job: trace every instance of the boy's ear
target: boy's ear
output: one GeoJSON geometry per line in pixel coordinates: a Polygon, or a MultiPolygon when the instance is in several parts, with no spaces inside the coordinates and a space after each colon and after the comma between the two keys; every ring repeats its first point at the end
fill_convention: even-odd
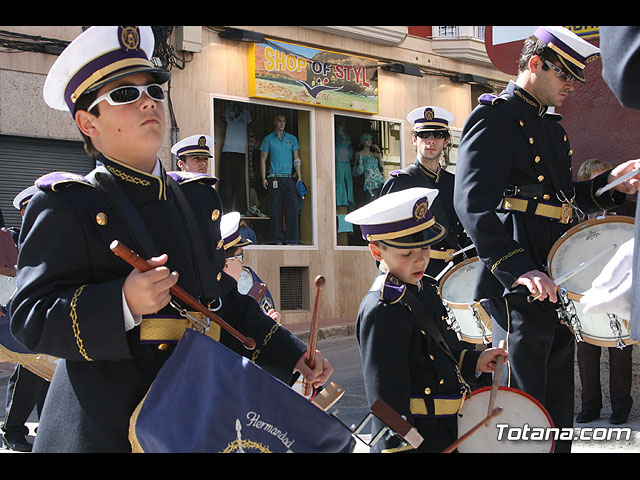
{"type": "Polygon", "coordinates": [[[374,259],[378,261],[383,261],[380,250],[377,244],[373,243],[369,243],[369,248],[372,255],[374,259]]]}
{"type": "Polygon", "coordinates": [[[89,137],[94,137],[96,134],[96,129],[94,123],[95,116],[85,110],[78,110],[75,114],[75,121],[78,127],[83,134],[89,137]]]}

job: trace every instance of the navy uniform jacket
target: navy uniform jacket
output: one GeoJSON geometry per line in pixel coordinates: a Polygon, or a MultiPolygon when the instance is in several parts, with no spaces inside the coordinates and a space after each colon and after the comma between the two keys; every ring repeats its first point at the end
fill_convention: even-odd
{"type": "MultiPolygon", "coordinates": [[[[425,440],[416,451],[425,452],[440,452],[457,439],[457,412],[463,389],[457,374],[457,364],[463,376],[474,375],[479,352],[451,349],[456,360],[449,357],[417,321],[405,304],[407,288],[415,295],[433,321],[442,332],[445,322],[441,321],[445,313],[442,301],[437,294],[434,279],[424,276],[419,289],[416,285],[404,284],[389,274],[381,274],[375,280],[370,290],[362,300],[357,317],[357,337],[361,354],[366,395],[370,406],[380,398],[415,427],[425,440]]],[[[395,451],[401,442],[395,437],[389,440],[381,440],[373,447],[373,451],[395,451]]],[[[372,434],[377,433],[384,424],[374,418],[372,434]]]]}
{"type": "MultiPolygon", "coordinates": [[[[62,358],[51,384],[35,445],[35,451],[102,452],[131,451],[128,439],[129,417],[143,397],[172,350],[140,342],[140,327],[124,331],[122,283],[133,268],[110,251],[109,244],[116,239],[134,250],[141,248],[122,219],[121,212],[87,180],[97,174],[95,170],[86,177],[54,174],[39,180],[40,190],[28,205],[21,230],[18,265],[17,290],[11,306],[12,333],[30,350],[62,358]]],[[[195,258],[193,240],[188,234],[167,174],[163,168],[160,177],[147,174],[101,156],[101,161],[139,214],[158,251],[138,252],[143,258],[162,253],[168,253],[168,268],[179,273],[178,285],[206,305],[218,306],[220,297],[223,305],[216,313],[239,331],[257,342],[256,351],[246,350],[239,341],[222,331],[220,341],[240,354],[252,357],[286,382],[290,379],[294,365],[306,349],[305,345],[262,313],[254,300],[238,293],[235,281],[223,273],[224,257],[219,229],[221,205],[212,177],[201,175],[181,181],[180,186],[194,215],[198,230],[206,249],[205,258],[195,258]],[[203,267],[198,273],[196,265],[203,267]]],[[[176,316],[176,311],[168,305],[158,315],[176,316]]]]}
{"type": "Polygon", "coordinates": [[[546,205],[545,213],[562,203],[556,196],[559,189],[586,214],[612,208],[623,203],[625,196],[613,189],[596,199],[594,192],[607,183],[608,171],[590,181],[573,183],[571,165],[572,151],[565,130],[558,122],[560,115],[550,113],[537,99],[511,81],[500,95],[485,95],[465,123],[458,155],[454,196],[456,210],[484,265],[480,270],[474,299],[499,298],[512,291],[528,292],[526,287],[520,286],[514,291],[510,287],[520,275],[535,269],[545,272],[548,253],[556,240],[576,222],[564,224],[557,220],[534,214],[539,204],[546,205]],[[524,205],[527,201],[527,213],[516,210],[524,205]],[[505,196],[513,200],[505,201],[505,196]]]}
{"type": "MultiPolygon", "coordinates": [[[[389,178],[385,183],[380,195],[415,187],[423,187],[437,189],[439,192],[431,208],[437,222],[447,229],[447,236],[437,243],[431,246],[432,254],[436,251],[457,251],[471,244],[471,242],[459,220],[453,205],[455,174],[441,168],[437,174],[425,168],[417,158],[414,163],[403,170],[392,171],[389,178]]],[[[426,274],[435,277],[447,264],[450,260],[437,259],[432,256],[426,274]]],[[[452,259],[456,264],[474,254],[472,252],[466,252],[472,255],[458,255],[452,259]]]]}

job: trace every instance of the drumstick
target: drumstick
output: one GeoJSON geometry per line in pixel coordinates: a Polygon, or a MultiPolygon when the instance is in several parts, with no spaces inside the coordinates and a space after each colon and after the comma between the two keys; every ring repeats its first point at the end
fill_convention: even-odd
{"type": "Polygon", "coordinates": [[[472,244],[468,246],[451,254],[450,258],[452,258],[459,254],[463,253],[476,247],[474,246],[476,245],[472,244]]]}
{"type": "MultiPolygon", "coordinates": [[[[607,253],[611,250],[617,248],[617,244],[614,243],[593,257],[581,263],[573,269],[558,277],[554,282],[557,286],[565,282],[594,262],[602,256],[607,253]]],[[[534,296],[529,295],[526,300],[530,303],[540,298],[541,294],[534,296]]]]}
{"type": "MultiPolygon", "coordinates": [[[[229,333],[243,343],[244,347],[251,351],[256,348],[256,342],[251,338],[243,335],[226,322],[203,305],[197,300],[177,285],[170,288],[170,293],[172,294],[212,320],[229,333]]],[[[110,248],[114,253],[139,271],[144,272],[153,268],[148,263],[138,255],[120,242],[116,240],[111,243],[110,248]]]]}
{"type": "Polygon", "coordinates": [[[466,433],[460,437],[448,447],[440,453],[449,453],[453,452],[456,448],[466,440],[473,434],[481,427],[494,417],[502,413],[503,409],[500,407],[496,407],[488,416],[476,425],[466,433]]]}
{"type": "Polygon", "coordinates": [[[635,176],[640,173],[640,169],[634,169],[621,177],[606,185],[596,190],[595,194],[598,196],[613,188],[627,180],[635,176]]]}
{"type": "MultiPolygon", "coordinates": [[[[498,391],[503,367],[504,363],[504,356],[500,355],[496,360],[496,364],[493,378],[489,401],[487,414],[490,415],[493,410],[498,391]]],[[[505,340],[500,340],[499,344],[499,348],[505,348],[505,340]]],[[[486,424],[488,427],[488,422],[486,424]]]]}
{"type": "MultiPolygon", "coordinates": [[[[311,369],[315,368],[315,356],[318,332],[318,312],[320,292],[324,287],[326,282],[324,276],[318,275],[315,280],[316,292],[316,296],[310,332],[310,336],[307,348],[305,364],[311,369]]],[[[305,380],[303,380],[303,394],[306,398],[312,393],[312,385],[305,380]]]]}

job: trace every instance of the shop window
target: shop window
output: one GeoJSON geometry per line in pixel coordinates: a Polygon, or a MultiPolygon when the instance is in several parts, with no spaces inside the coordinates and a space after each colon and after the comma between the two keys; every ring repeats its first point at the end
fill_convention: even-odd
{"type": "Polygon", "coordinates": [[[337,246],[354,246],[367,245],[362,237],[358,226],[347,223],[344,219],[346,214],[368,203],[377,197],[384,181],[388,178],[391,171],[401,168],[400,162],[401,154],[401,123],[342,115],[334,115],[334,145],[336,184],[336,216],[337,246]]]}
{"type": "Polygon", "coordinates": [[[244,235],[259,245],[311,245],[313,241],[313,227],[311,166],[310,111],[224,99],[213,99],[215,150],[214,173],[219,180],[216,187],[222,200],[223,212],[238,211],[242,214],[241,225],[244,235]],[[276,119],[284,121],[284,136],[268,139],[276,130],[276,119]],[[263,160],[267,179],[266,186],[263,182],[261,167],[263,160]],[[299,167],[294,166],[299,159],[299,167]]]}

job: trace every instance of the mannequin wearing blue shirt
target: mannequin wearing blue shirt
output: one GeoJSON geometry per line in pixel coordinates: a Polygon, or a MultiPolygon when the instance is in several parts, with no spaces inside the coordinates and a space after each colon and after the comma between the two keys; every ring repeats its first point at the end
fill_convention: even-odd
{"type": "Polygon", "coordinates": [[[301,181],[301,162],[299,158],[299,144],[295,136],[285,132],[286,120],[285,115],[277,115],[274,119],[275,130],[264,138],[260,147],[261,153],[260,163],[263,187],[268,191],[271,237],[272,243],[282,243],[281,209],[283,204],[285,209],[285,244],[299,244],[299,226],[298,195],[296,187],[296,183],[301,181]],[[267,171],[267,156],[269,160],[269,168],[267,171]],[[295,179],[293,173],[295,169],[295,179]]]}

